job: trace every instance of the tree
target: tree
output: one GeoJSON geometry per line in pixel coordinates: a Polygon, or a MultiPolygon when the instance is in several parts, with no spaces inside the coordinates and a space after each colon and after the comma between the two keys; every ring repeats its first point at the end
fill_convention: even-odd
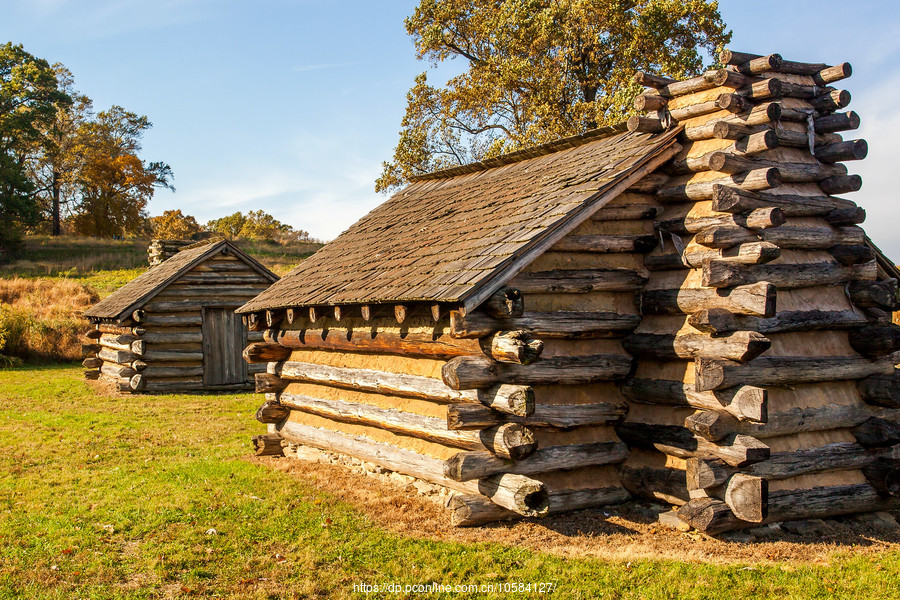
{"type": "Polygon", "coordinates": [[[637,69],[680,78],[700,73],[703,63],[699,48],[712,53],[731,40],[714,1],[702,0],[422,0],[412,16],[405,21],[408,33],[413,37],[418,59],[429,59],[434,64],[457,58],[467,61],[467,69],[439,88],[429,84],[425,73],[419,75],[407,95],[407,108],[395,153],[376,182],[376,191],[386,191],[402,184],[414,175],[501,154],[620,121],[632,110],[629,104],[638,91],[630,78],[637,69]]]}
{"type": "Polygon", "coordinates": [[[207,231],[212,231],[230,239],[273,240],[282,243],[305,241],[311,241],[308,232],[295,229],[291,226],[280,222],[271,215],[261,210],[249,211],[245,215],[239,212],[219,219],[209,221],[205,227],[207,231]]]}
{"type": "Polygon", "coordinates": [[[181,240],[190,238],[201,230],[199,225],[194,217],[189,215],[183,215],[180,209],[164,211],[163,215],[151,218],[150,222],[153,232],[154,237],[162,239],[177,239],[181,240]]]}
{"type": "Polygon", "coordinates": [[[232,240],[238,238],[246,220],[242,213],[238,212],[231,215],[210,221],[206,224],[205,229],[212,232],[217,233],[223,236],[227,239],[232,240]]]}
{"type": "Polygon", "coordinates": [[[55,63],[53,68],[60,89],[70,98],[70,102],[55,102],[55,116],[41,128],[40,153],[32,160],[31,177],[35,184],[40,206],[45,216],[50,222],[50,235],[61,235],[61,216],[65,207],[76,203],[77,199],[75,183],[75,175],[82,164],[75,150],[79,131],[93,116],[91,99],[75,90],[73,74],[61,63],[55,63]]]}
{"type": "Polygon", "coordinates": [[[72,103],[71,99],[60,89],[54,72],[45,60],[36,58],[19,45],[10,42],[0,46],[0,247],[11,245],[18,235],[21,227],[35,225],[40,217],[40,210],[36,202],[34,181],[29,177],[29,162],[38,150],[41,139],[41,130],[49,126],[55,114],[56,107],[72,103]]]}
{"type": "Polygon", "coordinates": [[[117,237],[142,233],[147,223],[146,205],[157,187],[174,190],[170,183],[172,172],[167,164],[160,162],[145,163],[138,155],[141,149],[140,141],[144,132],[152,126],[147,118],[114,105],[110,110],[99,113],[96,118],[83,124],[79,129],[74,151],[81,162],[74,181],[80,199],[70,219],[74,230],[80,234],[104,237],[117,237]]]}

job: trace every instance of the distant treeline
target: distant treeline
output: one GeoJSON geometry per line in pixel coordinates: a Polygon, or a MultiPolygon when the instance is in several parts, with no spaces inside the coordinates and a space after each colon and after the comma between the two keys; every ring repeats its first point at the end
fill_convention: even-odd
{"type": "MultiPolygon", "coordinates": [[[[202,229],[194,219],[172,210],[151,219],[147,211],[147,204],[158,188],[174,190],[172,169],[165,162],[144,160],[141,156],[141,137],[153,126],[148,118],[115,105],[106,110],[95,112],[91,98],[75,89],[73,74],[61,63],[51,64],[30,54],[21,46],[8,42],[0,46],[0,256],[20,246],[23,234],[31,233],[57,235],[63,233],[110,238],[163,236],[167,230],[194,233],[202,229]]],[[[210,222],[207,229],[234,238],[287,240],[308,239],[308,233],[295,230],[261,211],[252,211],[244,215],[239,213],[210,222]]]]}

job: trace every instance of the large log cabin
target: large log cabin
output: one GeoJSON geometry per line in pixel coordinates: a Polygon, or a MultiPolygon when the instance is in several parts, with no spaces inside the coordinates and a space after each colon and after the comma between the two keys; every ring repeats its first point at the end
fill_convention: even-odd
{"type": "Polygon", "coordinates": [[[123,392],[144,391],[149,392],[201,390],[214,391],[253,389],[253,376],[259,367],[247,364],[241,357],[242,351],[249,341],[261,340],[261,334],[248,332],[234,310],[278,279],[270,270],[226,240],[210,240],[191,245],[143,273],[86,311],[84,316],[94,325],[83,348],[86,357],[83,363],[87,379],[106,379],[123,392]]]}
{"type": "Polygon", "coordinates": [[[898,303],[897,279],[886,279],[862,228],[865,211],[841,195],[858,190],[862,181],[841,163],[866,157],[866,142],[841,136],[859,126],[857,113],[844,111],[851,94],[830,85],[850,75],[850,65],[824,66],[725,50],[721,68],[681,82],[639,72],[635,80],[646,87],[634,105],[650,115],[497,158],[420,176],[240,310],[251,330],[264,332],[265,342],[247,346],[245,360],[268,367],[257,379],[257,391],[267,396],[257,417],[270,426],[267,438],[344,453],[457,491],[450,504],[451,522],[461,525],[562,512],[621,501],[632,495],[670,502],[687,523],[710,534],[777,521],[870,511],[892,506],[900,488],[897,458],[900,330],[890,322],[898,303]]]}

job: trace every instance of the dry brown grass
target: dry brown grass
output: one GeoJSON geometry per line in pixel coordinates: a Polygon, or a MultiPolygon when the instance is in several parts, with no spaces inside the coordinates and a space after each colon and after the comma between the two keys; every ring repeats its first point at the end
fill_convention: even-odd
{"type": "Polygon", "coordinates": [[[383,528],[408,537],[446,542],[453,541],[466,543],[497,542],[570,558],[590,557],[621,563],[642,559],[671,560],[712,564],[732,564],[736,563],[793,565],[824,565],[843,553],[877,556],[883,552],[900,548],[900,531],[875,526],[853,518],[828,521],[828,531],[804,536],[776,530],[750,544],[713,538],[695,531],[680,532],[659,525],[653,513],[642,507],[643,502],[632,502],[537,519],[495,523],[480,527],[458,528],[450,526],[448,515],[443,507],[399,485],[354,473],[345,466],[288,458],[254,457],[250,460],[290,474],[349,503],[383,528]]]}
{"type": "Polygon", "coordinates": [[[48,361],[73,360],[80,358],[81,337],[89,328],[82,316],[83,310],[100,300],[98,294],[86,285],[66,279],[30,279],[14,277],[10,279],[0,279],[0,354],[13,358],[48,361]]]}

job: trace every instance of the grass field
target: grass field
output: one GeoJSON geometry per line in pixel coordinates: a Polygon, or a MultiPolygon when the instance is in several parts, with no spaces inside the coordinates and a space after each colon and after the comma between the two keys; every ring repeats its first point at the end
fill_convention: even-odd
{"type": "Polygon", "coordinates": [[[716,565],[664,560],[607,561],[585,558],[564,558],[527,547],[486,543],[462,543],[397,534],[384,521],[321,491],[305,480],[249,457],[249,436],[262,430],[252,417],[259,400],[251,395],[172,395],[125,397],[101,393],[81,380],[81,369],[69,365],[0,369],[0,598],[285,598],[366,597],[353,584],[395,583],[401,586],[543,582],[553,583],[552,593],[377,593],[367,597],[413,598],[526,597],[581,598],[900,598],[900,551],[855,554],[853,548],[834,551],[809,564],[716,565]]]}

